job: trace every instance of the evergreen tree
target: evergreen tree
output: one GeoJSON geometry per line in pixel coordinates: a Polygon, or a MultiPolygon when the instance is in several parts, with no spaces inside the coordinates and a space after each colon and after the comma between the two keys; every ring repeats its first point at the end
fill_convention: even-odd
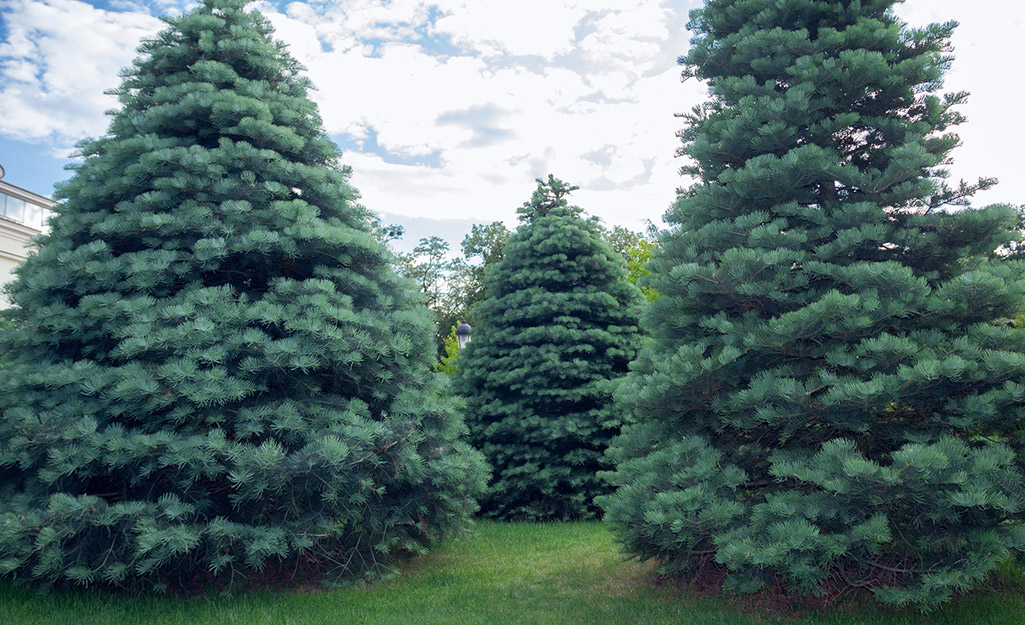
{"type": "Polygon", "coordinates": [[[635,354],[640,295],[635,286],[626,280],[625,262],[600,238],[596,225],[581,218],[577,207],[569,206],[565,196],[575,189],[550,176],[520,210],[522,223],[505,246],[502,260],[487,270],[485,299],[478,305],[472,341],[460,355],[455,387],[466,399],[470,440],[493,466],[494,478],[481,508],[489,517],[527,519],[589,518],[596,514],[593,498],[608,489],[595,473],[604,467],[603,451],[622,425],[622,417],[608,409],[611,397],[608,381],[625,373],[628,362],[635,354]]]}
{"type": "Polygon", "coordinates": [[[390,254],[375,234],[376,221],[360,204],[307,92],[309,84],[261,15],[243,11],[244,0],[204,0],[195,11],[176,18],[155,39],[145,42],[117,92],[121,104],[105,137],[82,144],[83,159],[59,193],[64,200],[35,254],[24,263],[10,287],[15,327],[3,333],[2,352],[12,363],[0,382],[0,572],[47,583],[97,584],[130,587],[188,586],[206,578],[238,580],[255,570],[299,568],[346,576],[375,574],[387,567],[392,553],[420,549],[459,526],[476,508],[473,498],[487,480],[479,454],[457,440],[464,426],[435,388],[430,319],[412,285],[393,271],[390,254]]]}
{"type": "Polygon", "coordinates": [[[954,109],[965,94],[939,95],[954,23],[909,29],[893,15],[894,0],[711,0],[691,14],[692,49],[682,60],[685,76],[707,81],[711,99],[687,116],[682,152],[694,160],[682,170],[696,178],[666,215],[674,228],[661,239],[652,266],[658,299],[650,305],[645,324],[653,335],[616,397],[638,423],[614,444],[616,494],[602,501],[609,520],[630,552],[663,561],[671,572],[693,574],[711,565],[726,569],[729,587],[750,591],[780,582],[789,589],[813,594],[869,586],[882,602],[931,606],[980,581],[1008,554],[1025,546],[1022,419],[1025,396],[1025,338],[1007,323],[1022,305],[1022,268],[991,253],[1012,238],[1013,211],[1005,207],[949,211],[991,180],[948,188],[943,167],[959,139],[948,129],[963,120],[954,109]]]}

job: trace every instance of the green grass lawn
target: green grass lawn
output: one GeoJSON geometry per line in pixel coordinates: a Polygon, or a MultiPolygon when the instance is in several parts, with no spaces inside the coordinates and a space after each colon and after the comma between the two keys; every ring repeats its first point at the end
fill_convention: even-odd
{"type": "Polygon", "coordinates": [[[820,613],[809,611],[767,613],[746,602],[720,598],[701,598],[675,590],[672,584],[657,585],[654,566],[625,560],[605,527],[601,523],[511,524],[481,522],[466,536],[439,546],[429,555],[405,565],[400,577],[371,587],[296,593],[247,593],[228,598],[179,599],[155,596],[139,598],[101,596],[97,592],[41,595],[8,584],[0,586],[0,625],[45,624],[76,625],[182,624],[267,625],[346,623],[374,625],[549,624],[660,624],[691,625],[788,623],[845,625],[866,624],[1025,624],[1023,592],[981,593],[929,615],[871,608],[820,613]]]}

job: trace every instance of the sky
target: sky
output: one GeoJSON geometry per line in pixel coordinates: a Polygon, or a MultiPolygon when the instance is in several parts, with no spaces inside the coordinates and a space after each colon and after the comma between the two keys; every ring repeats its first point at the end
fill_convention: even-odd
{"type": "MultiPolygon", "coordinates": [[[[678,174],[679,114],[705,99],[705,87],[696,81],[681,82],[677,58],[688,50],[687,14],[700,0],[311,0],[304,2],[259,0],[249,5],[265,14],[316,86],[311,95],[320,108],[327,134],[339,145],[363,202],[386,222],[407,227],[398,249],[410,249],[421,236],[441,235],[456,250],[472,224],[501,220],[515,227],[515,208],[529,199],[537,178],[552,174],[581,188],[570,198],[588,214],[640,232],[649,220],[658,226],[677,189],[689,183],[678,174]]],[[[79,139],[104,135],[116,100],[103,92],[118,86],[118,71],[131,63],[140,40],[162,29],[158,16],[177,14],[192,7],[192,0],[0,0],[0,162],[7,172],[4,181],[46,195],[70,173],[64,170],[79,139]]],[[[1024,86],[1019,65],[1025,40],[1025,3],[1021,0],[906,0],[896,11],[911,26],[954,20],[960,23],[953,40],[955,58],[943,91],[968,91],[973,95],[961,109],[969,121],[957,130],[962,139],[950,169],[954,180],[996,176],[1002,183],[976,197],[975,205],[1025,202],[1022,148],[1025,144],[1024,86]]]]}

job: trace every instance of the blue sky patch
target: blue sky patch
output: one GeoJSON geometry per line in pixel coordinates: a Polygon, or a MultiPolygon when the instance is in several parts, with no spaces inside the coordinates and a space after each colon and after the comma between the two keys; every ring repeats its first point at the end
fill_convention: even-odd
{"type": "Polygon", "coordinates": [[[50,146],[43,144],[22,142],[0,135],[0,161],[5,171],[4,182],[14,185],[44,196],[52,196],[54,184],[71,178],[71,172],[65,170],[64,166],[70,162],[66,159],[55,157],[50,146]]]}
{"type": "Polygon", "coordinates": [[[366,154],[373,154],[379,156],[385,163],[401,165],[422,166],[436,168],[441,166],[441,151],[437,150],[425,155],[405,155],[389,151],[378,143],[378,131],[372,127],[368,127],[366,138],[359,139],[350,135],[331,135],[330,137],[339,147],[343,151],[355,151],[366,154]]]}

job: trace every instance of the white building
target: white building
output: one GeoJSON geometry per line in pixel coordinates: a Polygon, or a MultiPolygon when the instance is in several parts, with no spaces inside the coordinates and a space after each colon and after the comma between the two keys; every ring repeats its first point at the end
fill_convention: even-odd
{"type": "MultiPolygon", "coordinates": [[[[45,197],[0,180],[0,286],[12,280],[11,273],[16,266],[25,260],[32,239],[43,232],[55,202],[45,197]]],[[[5,308],[10,304],[0,292],[0,308],[5,308]]],[[[4,169],[0,166],[0,179],[4,169]]]]}

